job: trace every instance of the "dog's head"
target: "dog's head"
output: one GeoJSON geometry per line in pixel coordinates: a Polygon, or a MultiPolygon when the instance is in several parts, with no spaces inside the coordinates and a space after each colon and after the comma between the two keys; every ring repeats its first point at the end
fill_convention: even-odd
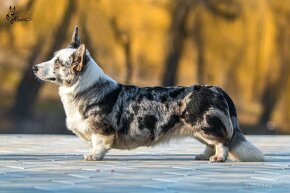
{"type": "Polygon", "coordinates": [[[74,84],[79,78],[85,69],[87,64],[90,59],[89,55],[87,53],[86,48],[84,44],[80,44],[80,39],[78,31],[78,27],[76,26],[73,34],[71,42],[67,48],[59,50],[55,53],[53,58],[50,60],[33,66],[33,71],[36,76],[40,79],[44,81],[49,81],[57,84],[60,86],[70,86],[74,84]]]}

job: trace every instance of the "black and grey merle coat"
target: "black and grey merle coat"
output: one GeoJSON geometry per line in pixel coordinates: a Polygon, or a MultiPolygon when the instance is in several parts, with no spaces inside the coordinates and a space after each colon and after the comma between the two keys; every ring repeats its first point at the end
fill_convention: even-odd
{"type": "Polygon", "coordinates": [[[108,81],[99,81],[91,87],[76,95],[75,100],[84,119],[88,120],[92,129],[97,133],[104,135],[108,135],[115,134],[115,139],[112,148],[127,149],[135,148],[139,146],[147,146],[161,142],[166,140],[173,135],[177,137],[192,136],[204,143],[208,145],[212,145],[210,141],[221,143],[227,146],[231,145],[232,138],[238,137],[240,141],[244,139],[237,122],[232,124],[233,119],[236,119],[236,109],[230,97],[221,89],[217,87],[196,85],[188,87],[146,87],[142,88],[133,86],[119,84],[115,85],[108,81]]]}
{"type": "Polygon", "coordinates": [[[33,66],[34,74],[42,80],[59,84],[59,92],[67,117],[66,121],[68,129],[91,143],[92,149],[89,154],[84,156],[86,161],[101,160],[110,148],[131,149],[136,147],[153,145],[174,138],[188,136],[194,137],[206,145],[204,152],[196,156],[195,159],[216,162],[225,161],[229,155],[240,161],[263,161],[264,157],[262,152],[246,140],[239,128],[235,106],[229,96],[221,89],[216,87],[196,85],[189,87],[147,87],[143,88],[119,84],[104,73],[90,56],[84,44],[80,44],[80,39],[77,26],[76,25],[69,47],[58,51],[51,60],[33,66]]]}

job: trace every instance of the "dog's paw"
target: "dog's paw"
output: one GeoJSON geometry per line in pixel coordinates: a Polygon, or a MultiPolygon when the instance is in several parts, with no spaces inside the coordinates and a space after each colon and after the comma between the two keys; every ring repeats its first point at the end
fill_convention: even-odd
{"type": "Polygon", "coordinates": [[[195,160],[209,160],[209,158],[203,154],[199,154],[195,156],[195,160]]]}
{"type": "Polygon", "coordinates": [[[209,160],[211,162],[225,162],[225,158],[223,156],[217,155],[213,155],[215,156],[211,156],[209,160]]]}
{"type": "Polygon", "coordinates": [[[96,154],[85,154],[84,156],[84,160],[89,161],[99,161],[103,159],[103,156],[96,154]]]}

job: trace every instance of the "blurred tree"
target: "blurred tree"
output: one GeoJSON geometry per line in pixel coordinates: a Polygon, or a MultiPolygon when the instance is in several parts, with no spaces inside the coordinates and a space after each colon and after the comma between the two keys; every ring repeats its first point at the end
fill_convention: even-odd
{"type": "MultiPolygon", "coordinates": [[[[86,16],[84,13],[81,17],[80,28],[82,30],[82,34],[84,34],[80,37],[83,37],[83,41],[81,42],[84,42],[91,55],[94,59],[95,61],[97,57],[96,55],[96,51],[93,47],[92,45],[92,41],[89,31],[88,33],[87,25],[87,21],[86,16]]],[[[98,65],[100,65],[99,62],[98,65]]]]}
{"type": "Polygon", "coordinates": [[[168,46],[168,52],[165,61],[165,72],[164,70],[162,85],[167,86],[176,84],[176,74],[179,60],[183,51],[183,45],[186,38],[186,21],[189,13],[195,12],[196,14],[192,27],[194,32],[190,33],[193,37],[194,43],[197,49],[197,81],[202,84],[205,83],[205,52],[206,50],[204,41],[205,35],[203,23],[205,22],[200,10],[197,10],[198,6],[204,6],[206,11],[216,15],[227,20],[234,20],[238,18],[241,14],[242,6],[240,0],[218,0],[220,1],[212,0],[203,1],[189,0],[178,0],[173,3],[172,10],[170,11],[171,15],[171,24],[169,29],[168,46]]]}
{"type": "MultiPolygon", "coordinates": [[[[129,83],[144,85],[162,84],[167,86],[178,84],[189,85],[195,81],[202,84],[213,84],[221,86],[227,90],[234,98],[239,107],[242,122],[248,124],[254,124],[256,128],[265,128],[269,121],[276,123],[277,127],[289,128],[290,106],[289,92],[290,82],[288,77],[290,72],[288,51],[290,47],[290,27],[289,23],[290,3],[284,0],[170,0],[136,0],[61,1],[55,0],[47,1],[28,0],[24,1],[16,1],[16,12],[21,16],[33,17],[31,22],[19,22],[12,25],[5,21],[0,22],[0,59],[1,97],[5,97],[0,104],[11,109],[17,117],[26,117],[30,115],[34,104],[37,100],[42,83],[35,81],[31,69],[32,64],[46,60],[66,42],[62,41],[70,34],[72,24],[77,23],[80,28],[82,40],[86,45],[94,59],[98,58],[103,64],[102,68],[115,79],[129,83]],[[16,92],[14,105],[9,98],[16,92]],[[22,76],[19,80],[20,72],[22,76]]],[[[40,95],[44,98],[54,100],[57,94],[47,91],[51,88],[48,84],[40,95]]],[[[46,107],[47,101],[39,101],[38,105],[45,108],[36,110],[41,113],[33,118],[37,118],[42,112],[48,113],[46,107]]],[[[10,6],[2,8],[4,15],[10,6]]]]}
{"type": "Polygon", "coordinates": [[[258,125],[263,126],[260,128],[267,128],[267,125],[270,120],[276,105],[281,97],[283,92],[287,85],[288,76],[290,72],[290,62],[289,64],[290,58],[289,54],[290,46],[290,32],[289,28],[290,14],[286,13],[281,17],[276,17],[277,32],[276,43],[278,53],[277,53],[279,65],[279,74],[276,78],[272,78],[272,72],[269,72],[268,79],[262,94],[261,102],[263,109],[258,122],[258,125]],[[271,78],[274,79],[275,80],[271,80],[271,78]]]}
{"type": "Polygon", "coordinates": [[[183,46],[185,39],[185,28],[186,20],[188,16],[190,10],[193,3],[197,2],[196,1],[188,0],[178,0],[174,2],[172,6],[172,10],[170,10],[171,24],[169,28],[168,37],[167,50],[168,48],[167,54],[165,60],[164,74],[163,75],[162,85],[167,86],[175,85],[176,83],[176,75],[179,59],[180,61],[181,54],[183,51],[183,46]]]}
{"type": "Polygon", "coordinates": [[[29,117],[31,113],[33,106],[35,102],[38,91],[41,86],[42,85],[40,81],[36,81],[36,79],[33,73],[31,68],[35,63],[36,60],[39,55],[39,52],[43,46],[45,41],[43,37],[42,36],[37,40],[37,44],[32,48],[31,53],[26,62],[27,63],[27,67],[24,72],[24,75],[21,82],[20,83],[17,90],[17,93],[14,105],[12,109],[12,112],[15,118],[22,118],[24,119],[29,117]]]}
{"type": "Polygon", "coordinates": [[[193,35],[194,43],[197,49],[197,61],[196,63],[197,67],[197,71],[196,75],[197,81],[199,84],[204,84],[205,82],[205,50],[204,39],[203,24],[202,17],[198,16],[197,16],[194,22],[193,27],[193,35]]]}
{"type": "Polygon", "coordinates": [[[228,20],[234,20],[238,18],[241,14],[243,1],[239,0],[207,0],[202,2],[204,3],[204,4],[210,12],[214,13],[214,14],[224,18],[228,20]]]}
{"type": "Polygon", "coordinates": [[[132,63],[132,50],[131,52],[132,39],[129,30],[125,31],[122,31],[118,25],[116,18],[112,18],[114,19],[111,19],[111,24],[114,35],[117,41],[122,47],[124,51],[125,57],[126,74],[125,79],[125,83],[128,84],[129,84],[132,78],[133,70],[132,63]]]}
{"type": "MultiPolygon", "coordinates": [[[[32,51],[31,55],[27,61],[26,67],[23,78],[20,82],[17,92],[14,104],[12,108],[12,112],[15,117],[23,119],[28,118],[31,114],[38,95],[40,89],[42,85],[42,82],[36,81],[33,73],[31,69],[32,65],[34,65],[36,60],[38,59],[41,48],[43,48],[43,39],[39,38],[35,47],[32,51]]],[[[58,28],[57,28],[50,47],[41,60],[44,61],[51,57],[55,50],[59,49],[62,44],[69,29],[69,25],[71,22],[72,17],[75,12],[76,8],[76,0],[72,0],[68,2],[58,28]]],[[[42,35],[39,36],[42,37],[42,35]]]]}
{"type": "MultiPolygon", "coordinates": [[[[194,43],[197,49],[197,63],[196,61],[197,68],[197,72],[196,76],[198,84],[206,84],[206,74],[205,76],[206,70],[206,57],[205,38],[206,34],[203,30],[204,28],[205,18],[199,13],[194,22],[193,27],[193,35],[194,43]]],[[[217,16],[218,17],[223,19],[227,21],[233,21],[237,19],[241,16],[242,8],[242,3],[238,0],[208,0],[206,1],[202,1],[202,5],[204,5],[206,11],[217,16]]],[[[237,59],[232,63],[230,68],[229,73],[231,73],[235,70],[239,60],[242,56],[242,49],[237,55],[237,59]]]]}

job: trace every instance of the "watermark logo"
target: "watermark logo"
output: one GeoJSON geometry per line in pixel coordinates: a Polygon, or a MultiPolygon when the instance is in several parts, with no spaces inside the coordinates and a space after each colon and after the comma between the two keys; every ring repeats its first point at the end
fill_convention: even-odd
{"type": "Polygon", "coordinates": [[[8,14],[7,12],[6,18],[10,23],[11,24],[15,23],[16,22],[28,22],[32,20],[30,17],[19,17],[16,13],[16,7],[14,6],[15,7],[10,6],[9,9],[8,14]]]}
{"type": "Polygon", "coordinates": [[[285,189],[289,188],[289,184],[281,183],[245,183],[247,184],[243,184],[243,189],[250,190],[261,190],[278,189],[285,189]]]}

